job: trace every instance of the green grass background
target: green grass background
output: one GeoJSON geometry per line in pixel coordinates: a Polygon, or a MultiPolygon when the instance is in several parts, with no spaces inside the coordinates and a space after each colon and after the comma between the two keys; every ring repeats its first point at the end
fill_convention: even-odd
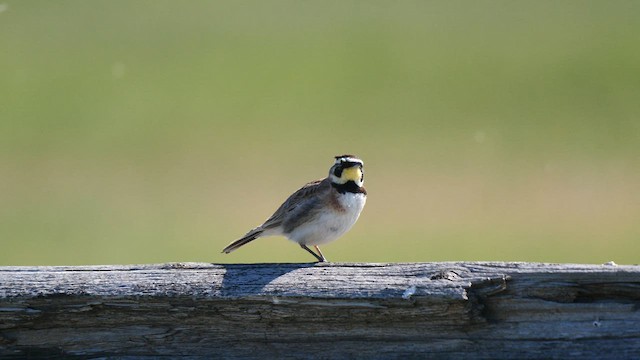
{"type": "Polygon", "coordinates": [[[227,256],[219,253],[224,246],[267,218],[289,194],[310,180],[326,176],[334,155],[351,152],[364,159],[369,200],[357,225],[341,239],[322,248],[330,261],[407,261],[482,260],[639,263],[640,238],[640,1],[135,1],[0,1],[0,265],[139,263],[178,261],[229,262],[296,262],[314,259],[284,238],[263,238],[227,256]]]}

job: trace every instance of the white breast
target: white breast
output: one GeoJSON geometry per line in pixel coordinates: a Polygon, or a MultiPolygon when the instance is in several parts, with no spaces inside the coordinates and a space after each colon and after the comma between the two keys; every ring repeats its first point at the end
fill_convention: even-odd
{"type": "Polygon", "coordinates": [[[298,227],[286,237],[296,242],[307,245],[320,245],[325,244],[334,240],[341,236],[353,226],[357,220],[366,202],[366,196],[363,194],[346,193],[339,196],[338,200],[340,204],[344,209],[342,212],[328,211],[322,214],[312,222],[298,227]]]}
{"type": "MultiPolygon", "coordinates": [[[[339,203],[345,208],[347,212],[355,211],[359,215],[363,208],[365,204],[366,200],[366,196],[361,193],[345,193],[338,197],[339,203]]],[[[356,218],[357,221],[357,215],[356,218]]]]}

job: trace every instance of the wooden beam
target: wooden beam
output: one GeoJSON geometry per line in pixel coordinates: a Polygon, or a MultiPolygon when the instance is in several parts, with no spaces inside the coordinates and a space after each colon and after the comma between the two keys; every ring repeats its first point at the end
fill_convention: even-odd
{"type": "Polygon", "coordinates": [[[640,266],[547,264],[528,263],[451,263],[367,264],[331,263],[223,265],[190,263],[130,266],[37,267],[0,267],[0,359],[37,358],[138,357],[143,358],[189,356],[193,358],[236,357],[260,359],[271,358],[378,359],[401,358],[562,358],[603,359],[640,358],[640,266]]]}

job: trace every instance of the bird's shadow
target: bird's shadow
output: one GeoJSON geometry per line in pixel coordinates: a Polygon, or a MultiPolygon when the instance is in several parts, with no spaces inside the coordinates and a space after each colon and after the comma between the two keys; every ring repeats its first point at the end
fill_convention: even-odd
{"type": "Polygon", "coordinates": [[[222,280],[220,292],[223,297],[245,297],[255,295],[263,294],[266,287],[275,280],[295,270],[313,267],[318,263],[313,262],[311,263],[272,263],[250,264],[217,264],[224,268],[225,272],[222,280]]]}

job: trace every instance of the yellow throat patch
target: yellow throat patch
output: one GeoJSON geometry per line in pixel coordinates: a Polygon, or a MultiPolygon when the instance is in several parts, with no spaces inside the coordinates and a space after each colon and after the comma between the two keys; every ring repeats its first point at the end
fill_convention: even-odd
{"type": "Polygon", "coordinates": [[[350,181],[359,182],[362,176],[362,172],[360,168],[361,167],[355,166],[343,170],[342,174],[341,179],[345,180],[345,182],[350,181]]]}

